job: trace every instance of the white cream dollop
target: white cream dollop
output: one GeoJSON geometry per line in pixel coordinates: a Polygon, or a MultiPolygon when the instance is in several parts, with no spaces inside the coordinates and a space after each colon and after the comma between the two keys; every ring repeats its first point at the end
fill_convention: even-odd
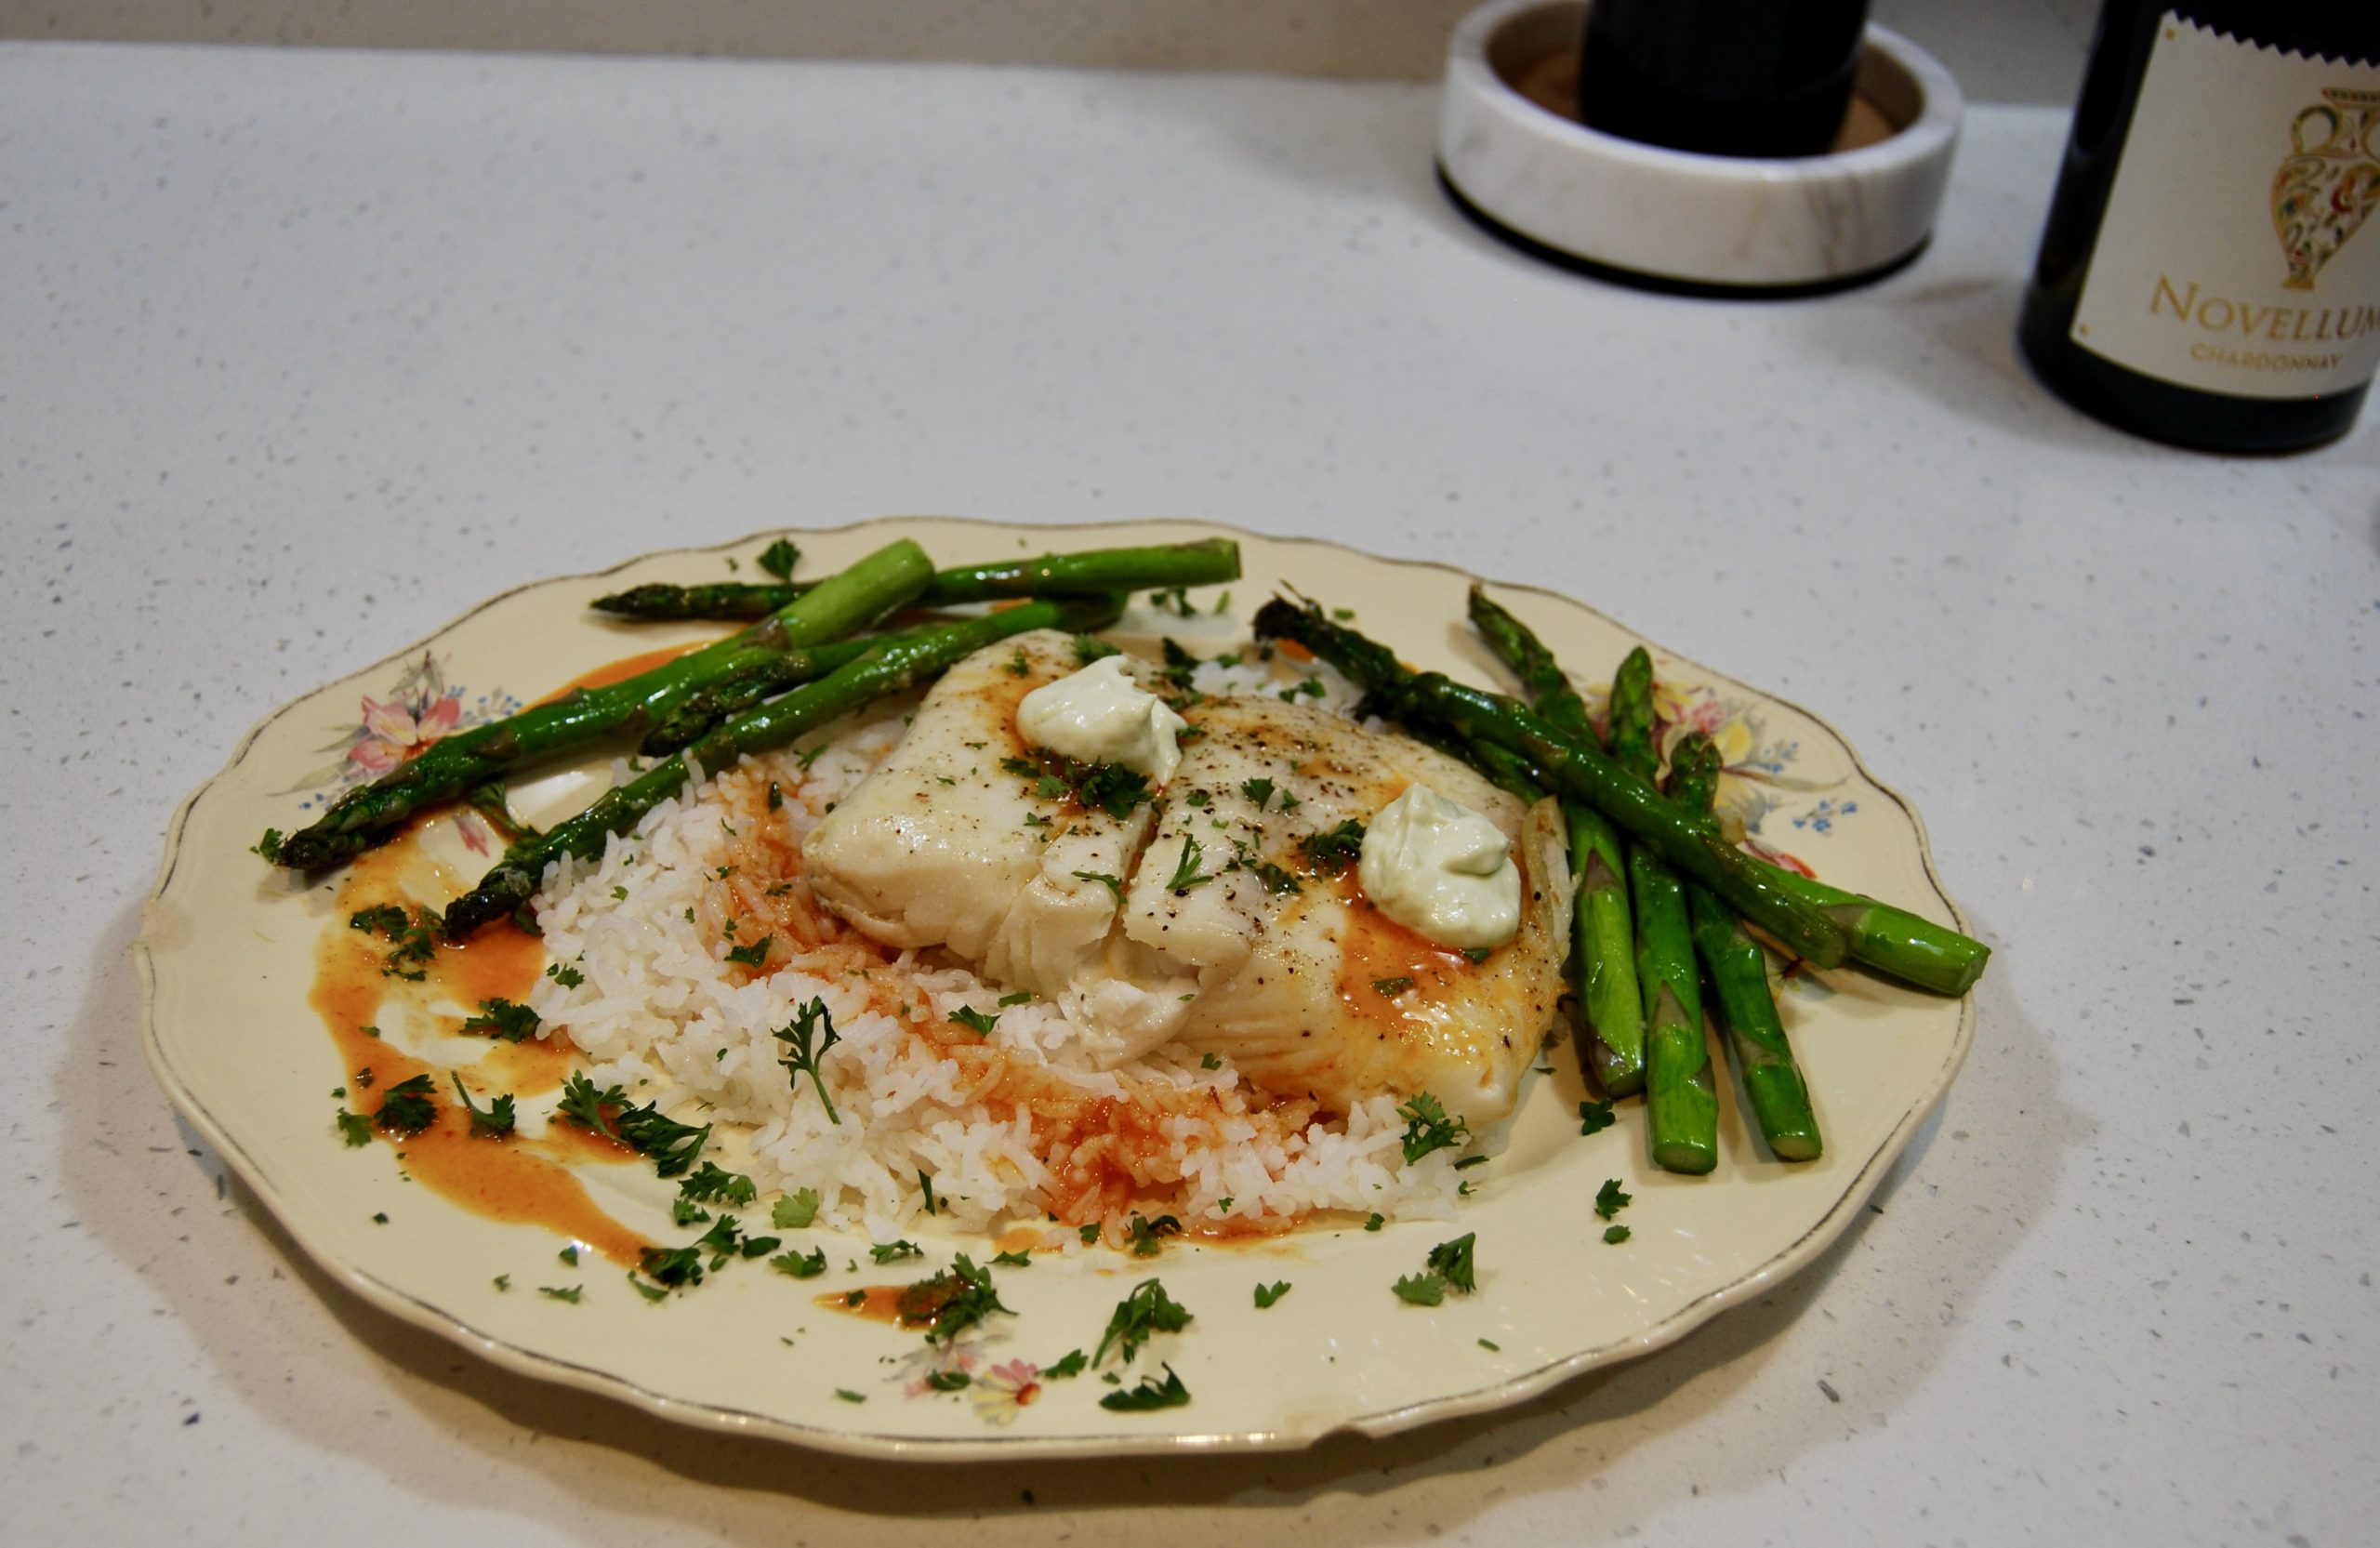
{"type": "Polygon", "coordinates": [[[1122,657],[1113,655],[1026,694],[1017,708],[1016,727],[1026,742],[1085,763],[1110,762],[1131,768],[1160,787],[1169,780],[1181,761],[1177,738],[1188,723],[1155,695],[1141,688],[1125,674],[1122,657]]]}
{"type": "Polygon", "coordinates": [[[1521,919],[1521,879],[1506,835],[1489,818],[1416,782],[1381,810],[1368,826],[1359,852],[1358,878],[1367,895],[1388,918],[1443,946],[1468,950],[1504,945],[1516,935],[1521,919]]]}

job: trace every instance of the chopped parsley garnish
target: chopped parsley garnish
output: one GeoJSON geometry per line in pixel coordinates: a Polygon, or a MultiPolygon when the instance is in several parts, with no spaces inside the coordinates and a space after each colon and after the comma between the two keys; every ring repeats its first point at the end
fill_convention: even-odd
{"type": "Polygon", "coordinates": [[[773,779],[768,785],[766,800],[767,810],[774,813],[781,809],[784,802],[784,796],[780,784],[773,779]]]}
{"type": "Polygon", "coordinates": [[[1124,886],[1120,879],[1114,875],[1106,873],[1078,870],[1071,873],[1076,879],[1100,883],[1109,889],[1120,906],[1124,896],[1124,886]]]}
{"type": "Polygon", "coordinates": [[[495,1288],[501,1292],[509,1290],[509,1274],[499,1274],[494,1277],[492,1282],[495,1288]]]}
{"type": "Polygon", "coordinates": [[[1003,1010],[1016,1006],[1032,1003],[1036,996],[1028,991],[1019,991],[1001,997],[997,1003],[1003,1010]]]}
{"type": "Polygon", "coordinates": [[[411,1078],[387,1089],[375,1118],[377,1127],[388,1132],[408,1136],[418,1133],[429,1127],[435,1118],[434,1083],[427,1073],[411,1078]]]}
{"type": "Polygon", "coordinates": [[[773,1035],[787,1046],[788,1053],[778,1062],[787,1070],[791,1086],[798,1092],[802,1074],[809,1074],[820,1101],[833,1123],[840,1125],[840,1118],[824,1084],[819,1061],[840,1039],[822,998],[814,998],[796,1010],[794,1020],[773,1035]]]}
{"type": "Polygon", "coordinates": [[[347,1145],[352,1147],[369,1144],[372,1131],[371,1119],[342,1108],[336,1113],[337,1124],[347,1145]]]}
{"type": "Polygon", "coordinates": [[[776,1255],[769,1260],[772,1265],[781,1272],[798,1279],[815,1277],[825,1274],[827,1265],[824,1250],[821,1246],[806,1255],[790,1250],[776,1255]]]}
{"type": "Polygon", "coordinates": [[[1102,1231],[1100,1224],[1094,1222],[1084,1224],[1078,1229],[1078,1237],[1084,1245],[1096,1244],[1101,1238],[1102,1231]]]}
{"type": "Polygon", "coordinates": [[[1245,864],[1257,877],[1268,894],[1277,895],[1302,893],[1302,884],[1294,873],[1270,861],[1258,860],[1245,864]]]}
{"type": "Polygon", "coordinates": [[[1282,1280],[1269,1286],[1260,1284],[1254,1287],[1253,1295],[1254,1305],[1258,1309],[1269,1309],[1292,1289],[1289,1281],[1282,1280]]]}
{"type": "Polygon", "coordinates": [[[1033,1261],[1030,1252],[1019,1250],[1003,1251],[991,1258],[992,1264],[1023,1268],[1033,1267],[1033,1261]]]}
{"type": "Polygon", "coordinates": [[[1617,1245],[1628,1239],[1632,1234],[1631,1229],[1627,1225],[1615,1224],[1607,1227],[1604,1233],[1603,1238],[1606,1244],[1617,1245]]]}
{"type": "Polygon", "coordinates": [[[938,1212],[936,1197],[934,1193],[932,1175],[921,1169],[917,1173],[922,1190],[924,1212],[929,1216],[934,1216],[938,1212]]]}
{"type": "Polygon", "coordinates": [[[794,569],[799,562],[800,549],[787,539],[781,536],[771,543],[757,556],[756,562],[760,568],[783,580],[789,581],[794,569]]]}
{"type": "Polygon", "coordinates": [[[1275,784],[1270,778],[1257,777],[1243,781],[1240,787],[1241,791],[1255,806],[1259,812],[1263,812],[1275,792],[1275,784]]]}
{"type": "Polygon", "coordinates": [[[866,1396],[847,1388],[836,1388],[835,1395],[838,1398],[850,1403],[862,1404],[868,1400],[866,1396]]]}
{"type": "Polygon", "coordinates": [[[663,1302],[668,1298],[668,1290],[667,1287],[649,1285],[638,1277],[635,1271],[629,1271],[626,1276],[627,1284],[641,1297],[650,1303],[663,1302]]]}
{"type": "Polygon", "coordinates": [[[599,1091],[589,1078],[581,1073],[575,1073],[565,1079],[562,1097],[556,1109],[556,1117],[598,1133],[615,1138],[603,1108],[626,1105],[626,1093],[616,1086],[599,1091]]]}
{"type": "Polygon", "coordinates": [[[1426,1267],[1443,1277],[1451,1288],[1466,1293],[1475,1290],[1475,1233],[1467,1233],[1462,1236],[1440,1244],[1432,1249],[1425,1261],[1426,1267]]]}
{"type": "Polygon", "coordinates": [[[1162,1250],[1162,1238],[1169,1236],[1180,1236],[1183,1229],[1179,1220],[1171,1215],[1162,1215],[1151,1222],[1136,1211],[1131,1218],[1129,1233],[1132,1253],[1142,1256],[1155,1256],[1162,1250]]]}
{"type": "Polygon", "coordinates": [[[1164,664],[1161,675],[1168,683],[1183,693],[1191,692],[1193,677],[1200,659],[1183,648],[1170,636],[1159,641],[1164,664]]]}
{"type": "Polygon", "coordinates": [[[702,1264],[702,1252],[698,1244],[673,1248],[648,1247],[641,1250],[640,1256],[641,1266],[645,1274],[658,1284],[672,1288],[684,1288],[701,1284],[705,1275],[702,1264]]]}
{"type": "Polygon", "coordinates": [[[544,975],[565,988],[576,988],[584,983],[584,975],[576,967],[556,961],[547,966],[544,975]]]}
{"type": "Polygon", "coordinates": [[[1078,1348],[1072,1351],[1056,1362],[1041,1369],[1039,1373],[1043,1380],[1061,1380],[1071,1379],[1080,1374],[1088,1363],[1085,1354],[1078,1348]]]}
{"type": "Polygon", "coordinates": [[[901,1290],[897,1308],[904,1326],[924,1326],[929,1342],[947,1344],[992,1314],[1011,1312],[1000,1302],[987,1271],[977,1266],[964,1253],[957,1255],[952,1267],[901,1290]]]}
{"type": "Polygon", "coordinates": [[[1308,835],[1301,840],[1309,864],[1318,872],[1330,873],[1343,870],[1359,859],[1366,830],[1360,822],[1350,817],[1330,829],[1308,835]]]}
{"type": "Polygon", "coordinates": [[[514,1097],[509,1093],[500,1093],[494,1096],[488,1108],[483,1109],[474,1105],[457,1072],[452,1078],[457,1096],[469,1117],[469,1132],[473,1137],[501,1139],[513,1133],[516,1119],[514,1097]]]}
{"type": "Polygon", "coordinates": [[[675,1177],[691,1170],[712,1131],[708,1124],[698,1127],[679,1123],[662,1115],[656,1105],[628,1106],[624,1092],[617,1086],[598,1090],[584,1073],[575,1073],[564,1081],[563,1095],[556,1109],[557,1117],[618,1142],[655,1160],[657,1176],[675,1177]]]}
{"type": "Polygon", "coordinates": [[[410,916],[405,908],[395,905],[384,905],[358,911],[350,916],[350,928],[384,937],[393,944],[382,968],[383,975],[418,983],[427,977],[425,966],[435,955],[438,935],[444,924],[439,913],[427,907],[416,907],[410,916]]]}
{"type": "Polygon", "coordinates": [[[1157,1332],[1177,1333],[1193,1318],[1193,1314],[1168,1296],[1159,1280],[1154,1278],[1141,1282],[1116,1308],[1091,1361],[1094,1365],[1104,1363],[1111,1346],[1117,1349],[1120,1363],[1130,1363],[1144,1342],[1157,1332]]]}
{"type": "Polygon", "coordinates": [[[1185,834],[1173,875],[1167,884],[1170,891],[1178,895],[1213,880],[1211,874],[1201,874],[1200,867],[1203,858],[1202,849],[1194,836],[1185,834]]]}
{"type": "Polygon", "coordinates": [[[1052,800],[1070,797],[1083,808],[1104,811],[1109,817],[1120,821],[1152,798],[1145,777],[1138,772],[1117,763],[1086,763],[1070,760],[1045,748],[1035,748],[1026,756],[1003,760],[1002,770],[1032,780],[1034,791],[1038,798],[1052,800]]]}
{"type": "Polygon", "coordinates": [[[615,1134],[632,1148],[655,1160],[658,1177],[675,1177],[688,1171],[698,1158],[712,1130],[708,1124],[698,1127],[679,1123],[661,1114],[656,1105],[651,1104],[623,1110],[615,1120],[615,1134]]]}
{"type": "Polygon", "coordinates": [[[1202,1054],[1200,1061],[1201,1069],[1210,1071],[1218,1070],[1222,1067],[1222,1061],[1218,1055],[1210,1052],[1202,1054]]]}
{"type": "Polygon", "coordinates": [[[1031,670],[1027,655],[1023,647],[1019,645],[1015,650],[1012,658],[1005,666],[1005,670],[1013,676],[1021,678],[1027,676],[1031,670]]]}
{"type": "Polygon", "coordinates": [[[1599,1218],[1609,1221],[1621,1210],[1633,1202],[1633,1196],[1622,1190],[1620,1179],[1607,1179],[1599,1190],[1594,1202],[1594,1210],[1599,1218]]]}
{"type": "Polygon", "coordinates": [[[1183,617],[1195,616],[1195,612],[1187,597],[1185,587],[1177,587],[1148,593],[1148,603],[1160,610],[1170,609],[1183,617]]]}
{"type": "Polygon", "coordinates": [[[1435,1151],[1458,1145],[1468,1140],[1467,1125],[1461,1118],[1448,1118],[1435,1095],[1419,1092],[1396,1112],[1408,1121],[1402,1142],[1404,1158],[1408,1165],[1435,1151]]]}
{"type": "Polygon", "coordinates": [[[1209,806],[1211,799],[1209,793],[1203,789],[1192,788],[1184,797],[1184,803],[1194,809],[1203,809],[1209,806]]]}
{"type": "Polygon", "coordinates": [[[1493,947],[1479,946],[1463,949],[1462,954],[1468,961],[1475,965],[1485,963],[1493,954],[1493,947]]]}
{"type": "Polygon", "coordinates": [[[726,959],[734,963],[756,968],[765,965],[774,938],[774,933],[762,936],[749,944],[731,948],[726,955],[726,959]]]}
{"type": "Polygon", "coordinates": [[[1447,1288],[1447,1281],[1437,1273],[1426,1272],[1398,1277],[1393,1288],[1395,1293],[1401,1299],[1414,1304],[1435,1306],[1443,1303],[1447,1288]]]}
{"type": "Polygon", "coordinates": [[[278,828],[267,827],[251,852],[271,863],[279,863],[285,836],[278,828]]]}
{"type": "Polygon", "coordinates": [[[961,1390],[972,1384],[972,1378],[964,1369],[933,1370],[924,1378],[925,1383],[929,1388],[936,1392],[952,1393],[961,1390]]]}
{"type": "Polygon", "coordinates": [[[823,1200],[815,1190],[805,1187],[776,1200],[772,1209],[772,1225],[781,1229],[805,1229],[813,1224],[823,1200]]]}
{"type": "Polygon", "coordinates": [[[541,1021],[535,1010],[502,998],[494,998],[481,1001],[479,1012],[467,1019],[459,1029],[464,1033],[483,1033],[511,1042],[522,1041],[537,1030],[541,1021]]]}
{"type": "Polygon", "coordinates": [[[569,1266],[576,1266],[579,1260],[579,1250],[577,1244],[574,1242],[559,1251],[557,1255],[559,1261],[569,1266]]]}
{"type": "Polygon", "coordinates": [[[1454,1163],[1454,1170],[1460,1171],[1486,1164],[1489,1158],[1484,1155],[1472,1155],[1454,1163]]]}
{"type": "Polygon", "coordinates": [[[1411,975],[1396,975],[1374,980],[1371,986],[1376,993],[1392,999],[1412,989],[1416,981],[1411,975]]]}
{"type": "Polygon", "coordinates": [[[710,1220],[712,1216],[710,1211],[695,1201],[681,1196],[672,1200],[671,1211],[674,1223],[681,1226],[688,1225],[710,1220]]]}
{"type": "Polygon", "coordinates": [[[1379,1212],[1369,1214],[1362,1229],[1368,1233],[1376,1233],[1382,1230],[1385,1223],[1384,1216],[1379,1212]]]}
{"type": "Polygon", "coordinates": [[[950,1012],[947,1018],[949,1022],[965,1027],[981,1037],[988,1037],[1000,1018],[998,1013],[987,1014],[967,1007],[962,1007],[950,1012]]]}
{"type": "Polygon", "coordinates": [[[1109,1394],[1100,1398],[1100,1407],[1116,1411],[1146,1411],[1188,1405],[1191,1394],[1170,1366],[1165,1366],[1162,1383],[1154,1375],[1144,1375],[1137,1386],[1109,1394]]]}
{"type": "Polygon", "coordinates": [[[924,1255],[921,1247],[906,1239],[899,1239],[891,1243],[870,1246],[869,1252],[874,1262],[880,1264],[909,1258],[919,1258],[924,1255]]]}
{"type": "Polygon", "coordinates": [[[685,1177],[680,1184],[680,1197],[692,1200],[742,1207],[753,1203],[757,1193],[756,1184],[750,1177],[726,1171],[713,1162],[705,1161],[699,1170],[685,1177]]]}
{"type": "Polygon", "coordinates": [[[1616,1120],[1612,1101],[1598,1102],[1582,1101],[1579,1104],[1580,1131],[1581,1136],[1592,1135],[1612,1126],[1616,1120]]]}
{"type": "Polygon", "coordinates": [[[583,1291],[583,1286],[560,1287],[541,1286],[538,1290],[541,1296],[573,1304],[580,1303],[583,1291]]]}

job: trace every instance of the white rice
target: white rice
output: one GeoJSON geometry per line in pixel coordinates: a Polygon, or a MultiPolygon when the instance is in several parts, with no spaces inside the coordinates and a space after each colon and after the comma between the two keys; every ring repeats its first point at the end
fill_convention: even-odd
{"type": "MultiPolygon", "coordinates": [[[[808,763],[791,752],[748,761],[662,803],[592,865],[566,858],[548,873],[536,911],[550,957],[578,971],[575,986],[542,978],[529,1001],[549,1031],[563,1029],[592,1064],[592,1078],[684,1121],[714,1125],[708,1158],[752,1177],[762,1191],[814,1189],[823,1223],[860,1226],[879,1242],[899,1237],[923,1214],[929,1176],[938,1215],[966,1229],[1041,1226],[1048,1245],[1080,1243],[1076,1225],[1092,1220],[1119,1234],[1133,1211],[1175,1215],[1188,1230],[1278,1230],[1320,1211],[1447,1218],[1458,1189],[1451,1150],[1404,1162],[1395,1098],[1382,1095],[1328,1118],[1274,1109],[1225,1063],[1213,1071],[1166,1050],[1105,1073],[1071,1055],[1076,1028],[1048,1001],[999,1008],[1001,990],[938,953],[898,952],[849,933],[786,957],[782,944],[761,972],[728,960],[727,923],[741,909],[746,942],[777,920],[755,921],[755,879],[730,884],[722,866],[777,864],[776,887],[818,918],[797,872],[800,838],[871,769],[903,729],[898,706],[840,732],[808,763]],[[840,1039],[819,1064],[840,1122],[830,1121],[810,1078],[789,1078],[777,1032],[813,997],[825,1002],[840,1039]],[[1076,1098],[1117,1098],[1160,1136],[1130,1152],[1096,1130],[1035,1118],[1076,1098]],[[1132,1187],[1087,1193],[1076,1168],[1096,1152],[1131,1155],[1132,1187]],[[946,1049],[949,1012],[966,1007],[999,1017],[984,1048],[946,1049]]],[[[1212,693],[1291,686],[1310,673],[1325,684],[1321,702],[1343,709],[1354,695],[1328,668],[1302,668],[1285,680],[1253,658],[1238,668],[1201,667],[1197,685],[1212,693]]]]}

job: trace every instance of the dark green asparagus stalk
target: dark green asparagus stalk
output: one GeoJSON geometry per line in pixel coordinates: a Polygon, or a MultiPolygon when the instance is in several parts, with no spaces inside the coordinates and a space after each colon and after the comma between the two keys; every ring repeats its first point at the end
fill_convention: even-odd
{"type": "Polygon", "coordinates": [[[931,562],[918,544],[902,539],[827,579],[758,625],[635,677],[601,689],[576,691],[509,718],[448,736],[390,774],[342,797],[310,827],[279,841],[267,857],[292,868],[315,869],[336,865],[390,840],[412,814],[429,805],[456,797],[529,761],[577,748],[609,734],[639,732],[668,719],[689,699],[718,682],[769,669],[775,657],[852,633],[913,599],[932,577],[931,562]]]}
{"type": "Polygon", "coordinates": [[[1982,942],[1912,913],[1781,867],[1771,867],[1778,885],[1831,918],[1848,933],[1854,960],[1923,989],[1951,998],[1963,997],[1978,981],[1990,958],[1990,948],[1982,942]]]}
{"type": "MultiPolygon", "coordinates": [[[[1644,1008],[1637,976],[1623,851],[1616,830],[1593,806],[1570,800],[1564,804],[1573,873],[1579,885],[1574,912],[1574,959],[1580,988],[1575,999],[1580,1052],[1604,1092],[1614,1096],[1633,1094],[1644,1084],[1644,1008]]],[[[1520,679],[1525,693],[1540,717],[1580,741],[1591,744],[1597,740],[1583,701],[1553,655],[1527,627],[1474,585],[1470,592],[1469,615],[1496,655],[1520,679]]]]}
{"type": "MultiPolygon", "coordinates": [[[[1635,922],[1635,959],[1645,1015],[1645,1081],[1648,1142],[1653,1159],[1666,1170],[1693,1174],[1707,1173],[1716,1167],[1718,1106],[1715,1079],[1703,1026],[1686,882],[1646,845],[1637,841],[1627,846],[1627,871],[1635,922]]],[[[1641,647],[1629,653],[1617,670],[1606,711],[1608,743],[1615,764],[1650,785],[1658,771],[1649,655],[1641,647]]]]}
{"type": "MultiPolygon", "coordinates": [[[[959,567],[937,572],[919,600],[931,606],[1014,598],[1083,595],[1223,583],[1237,579],[1241,572],[1236,544],[1229,539],[1210,539],[1188,543],[1091,550],[959,567]]],[[[654,582],[596,599],[590,606],[614,615],[648,619],[735,619],[759,617],[782,607],[816,582],[789,582],[782,585],[730,583],[683,586],[654,582]]]]}
{"type": "Polygon", "coordinates": [[[1699,987],[1685,888],[1675,871],[1642,844],[1630,847],[1627,863],[1636,934],[1634,958],[1645,1007],[1645,1087],[1648,1141],[1653,1160],[1667,1171],[1694,1174],[1708,1173],[1716,1166],[1717,1096],[1701,1020],[1699,987]]]}
{"type": "Polygon", "coordinates": [[[1645,841],[1679,870],[1712,888],[1732,907],[1818,967],[1838,966],[1847,955],[1848,939],[1841,924],[1776,883],[1774,873],[1673,806],[1656,788],[1614,764],[1601,750],[1564,734],[1511,698],[1456,683],[1438,673],[1409,673],[1385,649],[1330,621],[1318,607],[1275,600],[1259,611],[1255,623],[1260,637],[1292,639],[1336,665],[1408,722],[1435,722],[1468,739],[1500,746],[1523,757],[1555,795],[1592,804],[1628,834],[1645,841]]]}
{"type": "MultiPolygon", "coordinates": [[[[1788,1161],[1814,1159],[1822,1152],[1822,1143],[1805,1082],[1792,1052],[1769,986],[1766,955],[1709,889],[1692,885],[1686,894],[1696,946],[1710,978],[1717,1016],[1737,1056],[1747,1102],[1756,1124],[1773,1154],[1788,1161]]],[[[1716,792],[1721,760],[1714,745],[1699,731],[1681,738],[1671,753],[1670,798],[1686,811],[1699,815],[1711,811],[1716,792]]]]}
{"type": "Polygon", "coordinates": [[[532,841],[512,846],[472,892],[456,900],[443,915],[449,938],[460,940],[492,920],[520,913],[534,894],[548,866],[566,853],[589,861],[601,855],[608,835],[628,832],[648,810],[684,788],[692,766],[719,772],[742,756],[774,749],[879,697],[932,679],[961,657],[1001,639],[1040,627],[1083,631],[1107,627],[1121,614],[1118,598],[1036,602],[962,622],[878,640],[865,654],[818,680],[726,721],[675,755],[602,796],[585,811],[532,841]]]}
{"type": "Polygon", "coordinates": [[[1659,755],[1654,740],[1655,724],[1652,668],[1649,654],[1641,646],[1631,649],[1616,671],[1606,709],[1606,746],[1613,761],[1649,783],[1659,767],[1659,755]]]}

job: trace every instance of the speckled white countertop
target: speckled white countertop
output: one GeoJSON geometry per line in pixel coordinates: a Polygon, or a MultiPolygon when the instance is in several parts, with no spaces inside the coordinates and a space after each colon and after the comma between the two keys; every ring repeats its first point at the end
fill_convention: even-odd
{"type": "Polygon", "coordinates": [[[1636,1540],[1683,1543],[2356,1542],[2380,1515],[2371,999],[2380,855],[2380,429],[2293,460],[2217,461],[2125,440],[2045,397],[2011,357],[2010,323],[2063,133],[2059,112],[1976,107],[1933,247],[1882,285],[1817,302],[1736,306],[1631,294],[1535,265],[1467,227],[1431,183],[1431,88],[977,69],[14,46],[0,49],[0,436],[7,972],[0,1479],[11,1539],[32,1542],[521,1541],[1341,1543],[1636,1540]],[[1666,1352],[1491,1418],[1281,1457],[907,1469],[720,1438],[507,1375],[332,1287],[177,1122],[140,1061],[129,946],[171,811],[278,702],[415,641],[483,595],[649,549],[906,509],[1058,521],[1192,513],[1557,586],[1705,662],[1824,713],[1926,816],[1943,878],[1998,951],[1966,1071],[1856,1228],[1808,1271],[1666,1352]]]}

